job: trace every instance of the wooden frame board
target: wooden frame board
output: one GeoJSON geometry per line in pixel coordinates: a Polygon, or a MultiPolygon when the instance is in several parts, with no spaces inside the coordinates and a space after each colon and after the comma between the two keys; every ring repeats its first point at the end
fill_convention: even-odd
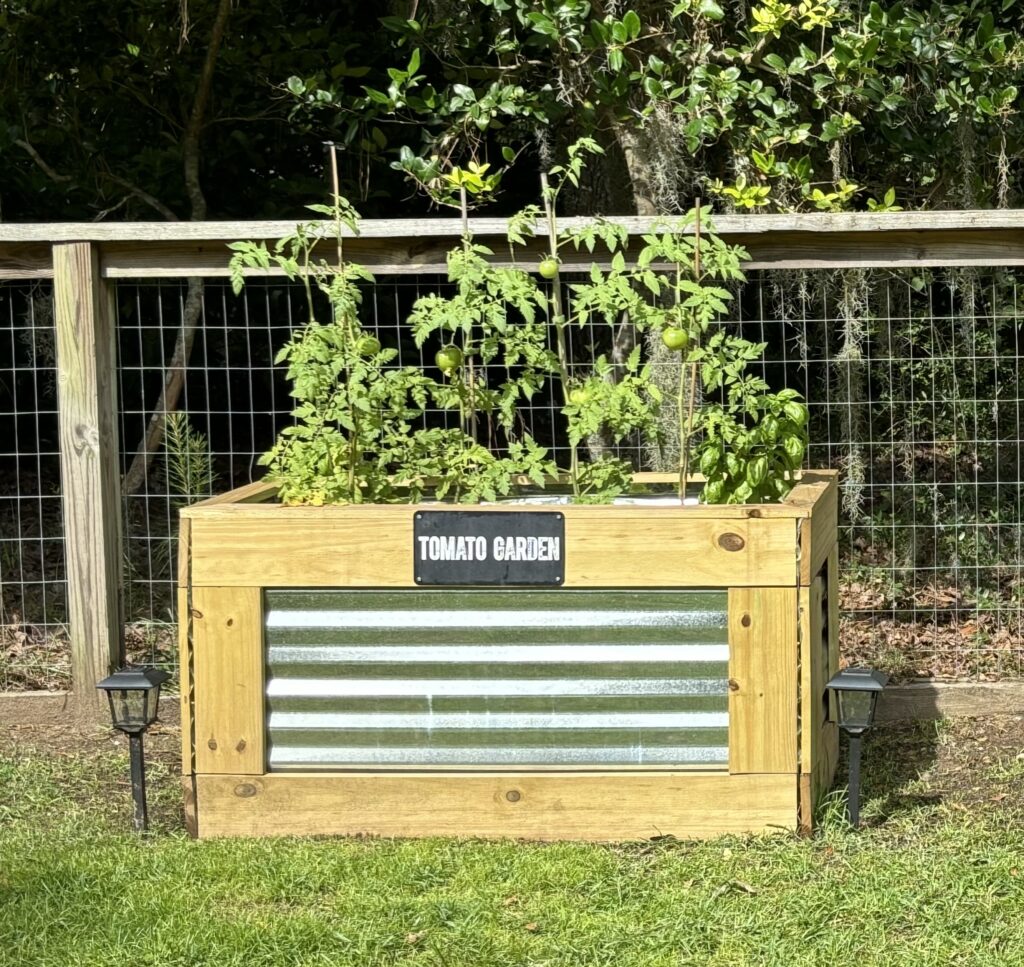
{"type": "Polygon", "coordinates": [[[203,838],[222,836],[292,835],[471,836],[541,840],[631,841],[666,835],[688,838],[795,828],[797,816],[793,777],[777,775],[730,776],[725,773],[686,773],[440,774],[397,775],[384,773],[318,774],[271,774],[256,778],[245,776],[197,776],[199,835],[203,838]]]}

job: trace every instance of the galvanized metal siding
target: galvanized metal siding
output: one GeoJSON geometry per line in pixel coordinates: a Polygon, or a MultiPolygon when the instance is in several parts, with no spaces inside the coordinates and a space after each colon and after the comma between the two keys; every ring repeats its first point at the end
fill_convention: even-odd
{"type": "Polygon", "coordinates": [[[667,766],[693,764],[724,765],[728,760],[728,679],[727,598],[725,591],[413,590],[392,591],[267,590],[266,623],[269,768],[274,771],[390,766],[667,766]]]}

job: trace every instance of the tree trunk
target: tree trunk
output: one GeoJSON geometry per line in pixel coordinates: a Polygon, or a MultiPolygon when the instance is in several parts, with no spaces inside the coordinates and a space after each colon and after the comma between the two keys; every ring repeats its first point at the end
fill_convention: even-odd
{"type": "MultiPolygon", "coordinates": [[[[190,277],[180,326],[159,399],[153,411],[144,434],[122,483],[122,496],[137,492],[145,480],[154,457],[161,445],[164,437],[166,414],[176,410],[184,385],[186,372],[203,306],[204,282],[200,277],[190,277]]],[[[207,205],[200,181],[200,140],[212,87],[217,58],[223,42],[231,9],[231,0],[220,0],[211,33],[193,104],[182,140],[183,173],[186,190],[190,203],[190,221],[201,221],[207,217],[207,205]]]]}

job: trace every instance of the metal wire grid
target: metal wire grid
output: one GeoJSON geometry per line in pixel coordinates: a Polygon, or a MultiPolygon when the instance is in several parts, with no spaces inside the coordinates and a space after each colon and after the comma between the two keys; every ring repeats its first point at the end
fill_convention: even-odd
{"type": "Polygon", "coordinates": [[[0,283],[0,690],[65,685],[71,668],[66,633],[66,595],[61,510],[52,291],[48,284],[0,283]]]}
{"type": "Polygon", "coordinates": [[[742,325],[769,343],[773,362],[766,368],[771,382],[781,379],[808,395],[811,413],[809,464],[841,469],[841,643],[846,659],[875,663],[904,676],[991,678],[1022,674],[1022,575],[1021,356],[1020,273],[1007,271],[946,270],[939,272],[863,271],[759,274],[746,289],[742,325]]]}
{"type": "MultiPolygon", "coordinates": [[[[903,675],[991,677],[1022,674],[1020,509],[1022,502],[1019,277],[1011,272],[870,272],[754,273],[736,300],[734,325],[748,337],[770,344],[764,374],[772,385],[791,385],[807,395],[812,413],[809,464],[842,469],[842,642],[847,658],[878,663],[903,675]]],[[[42,643],[34,664],[5,645],[0,688],[66,683],[63,570],[52,348],[52,318],[41,311],[48,289],[6,285],[0,292],[3,326],[10,331],[0,361],[0,415],[14,417],[15,443],[3,449],[0,548],[4,642],[15,615],[21,641],[42,643]]],[[[288,388],[273,358],[306,313],[297,289],[272,282],[250,284],[237,299],[222,281],[206,282],[201,314],[178,407],[207,442],[213,489],[224,490],[260,476],[258,458],[290,419],[288,388]]],[[[125,495],[127,639],[136,657],[173,665],[177,508],[209,492],[211,480],[193,493],[175,485],[166,442],[156,452],[136,493],[125,495]]],[[[121,284],[118,290],[122,463],[128,468],[157,401],[180,332],[187,292],[183,282],[121,284]]],[[[431,367],[435,345],[417,349],[403,324],[416,297],[445,286],[439,277],[379,279],[364,295],[364,322],[400,352],[395,364],[431,367]]],[[[565,441],[555,432],[556,390],[550,383],[525,410],[525,427],[565,463],[565,441]]],[[[606,326],[596,324],[571,334],[570,350],[579,373],[610,343],[606,326]]],[[[631,439],[618,450],[649,466],[653,452],[631,439]]],[[[454,423],[456,415],[432,413],[426,419],[454,423]]],[[[184,462],[204,463],[202,455],[187,451],[184,462]]]]}

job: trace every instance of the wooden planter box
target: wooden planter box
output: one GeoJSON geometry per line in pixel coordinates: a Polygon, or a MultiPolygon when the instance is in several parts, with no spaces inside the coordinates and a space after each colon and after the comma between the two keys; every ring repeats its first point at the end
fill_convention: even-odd
{"type": "Polygon", "coordinates": [[[824,684],[837,668],[837,490],[835,473],[806,473],[784,504],[748,506],[572,506],[466,508],[431,505],[286,507],[273,503],[274,487],[257,483],[183,510],[179,580],[184,781],[192,830],[198,836],[322,834],[445,835],[624,841],[662,835],[686,838],[782,828],[810,831],[815,803],[832,781],[838,745],[824,684]],[[564,579],[556,590],[418,589],[414,569],[414,514],[468,510],[484,513],[524,511],[564,515],[564,579]],[[423,683],[421,662],[433,660],[430,649],[476,655],[477,679],[451,675],[423,683]],[[446,638],[452,608],[468,601],[480,603],[481,624],[501,626],[515,612],[537,633],[499,627],[486,641],[464,622],[446,638]],[[559,625],[577,627],[580,599],[594,603],[601,634],[544,649],[520,641],[562,641],[559,625]],[[408,677],[402,667],[410,622],[427,645],[410,652],[408,677]],[[366,713],[366,688],[392,696],[366,713]],[[627,664],[570,666],[574,655],[627,664]],[[662,644],[634,640],[646,622],[662,644]],[[434,709],[435,694],[458,710],[455,715],[434,709]],[[514,731],[501,734],[478,724],[481,718],[514,731]],[[368,629],[351,645],[351,620],[368,629]],[[544,677],[557,659],[558,687],[544,677]],[[609,666],[619,670],[616,682],[601,677],[609,666]],[[473,735],[451,726],[477,722],[473,735]],[[324,601],[322,612],[308,611],[308,601],[324,601]],[[402,742],[418,744],[405,762],[402,742]],[[721,644],[693,645],[709,636],[721,644]],[[281,619],[276,609],[299,608],[281,619]]]}

